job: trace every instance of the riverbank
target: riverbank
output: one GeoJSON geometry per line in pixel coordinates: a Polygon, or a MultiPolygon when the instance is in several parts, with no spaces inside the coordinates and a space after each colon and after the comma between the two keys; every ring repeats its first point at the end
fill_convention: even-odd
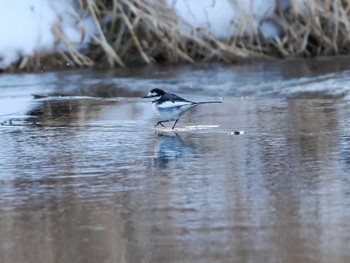
{"type": "MultiPolygon", "coordinates": [[[[22,9],[15,9],[22,2],[14,0],[15,4],[0,8],[4,14],[7,9],[12,16],[17,12],[23,12],[13,17],[20,17],[13,24],[13,34],[2,34],[2,44],[0,48],[0,67],[4,71],[44,71],[56,69],[76,68],[96,66],[101,67],[123,67],[136,64],[141,65],[164,63],[171,64],[216,61],[231,63],[248,59],[267,59],[348,54],[350,45],[350,32],[349,3],[345,1],[332,1],[310,0],[252,1],[248,4],[239,0],[211,1],[202,1],[194,7],[181,0],[153,1],[136,0],[104,1],[91,0],[77,1],[72,0],[48,2],[44,0],[25,3],[22,9]],[[38,18],[45,14],[43,20],[38,18]],[[27,23],[34,20],[34,24],[27,23]],[[18,35],[22,36],[18,42],[18,35]]],[[[10,32],[3,16],[1,31],[10,32]]]]}

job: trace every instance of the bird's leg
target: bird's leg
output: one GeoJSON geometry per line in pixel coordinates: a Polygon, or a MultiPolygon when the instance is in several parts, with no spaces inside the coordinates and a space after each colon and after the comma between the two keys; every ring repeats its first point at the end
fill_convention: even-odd
{"type": "Polygon", "coordinates": [[[179,119],[176,119],[176,120],[172,128],[172,131],[175,127],[175,126],[177,123],[179,119]]]}
{"type": "Polygon", "coordinates": [[[163,126],[161,127],[166,127],[161,123],[166,122],[170,122],[167,120],[163,121],[160,121],[155,124],[155,127],[159,125],[163,126]]]}

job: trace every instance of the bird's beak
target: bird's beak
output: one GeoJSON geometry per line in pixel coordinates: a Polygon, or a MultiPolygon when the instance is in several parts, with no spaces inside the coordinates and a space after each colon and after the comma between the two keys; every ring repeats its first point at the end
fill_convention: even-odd
{"type": "Polygon", "coordinates": [[[147,94],[148,95],[141,97],[144,98],[150,98],[155,97],[155,94],[150,92],[147,94]]]}
{"type": "Polygon", "coordinates": [[[150,97],[150,93],[146,94],[148,95],[141,97],[144,98],[149,98],[150,97]]]}

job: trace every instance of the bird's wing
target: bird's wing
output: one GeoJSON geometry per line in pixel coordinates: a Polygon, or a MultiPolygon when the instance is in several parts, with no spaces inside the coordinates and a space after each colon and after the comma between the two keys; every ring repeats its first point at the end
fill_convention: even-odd
{"type": "Polygon", "coordinates": [[[163,100],[176,101],[191,102],[187,100],[178,96],[175,94],[170,93],[166,93],[162,98],[163,100]]]}
{"type": "Polygon", "coordinates": [[[163,101],[165,102],[160,102],[158,103],[158,107],[162,109],[171,108],[183,107],[184,106],[194,105],[194,103],[187,101],[163,101]]]}
{"type": "Polygon", "coordinates": [[[169,108],[186,106],[190,105],[194,105],[195,103],[182,98],[174,94],[168,93],[158,100],[158,107],[161,108],[169,108]]]}

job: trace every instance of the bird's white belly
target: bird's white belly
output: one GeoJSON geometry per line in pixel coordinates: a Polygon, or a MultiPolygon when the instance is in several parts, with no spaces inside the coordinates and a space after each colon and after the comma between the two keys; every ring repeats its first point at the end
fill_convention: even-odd
{"type": "Polygon", "coordinates": [[[155,112],[164,120],[174,121],[177,119],[190,109],[194,107],[196,105],[190,104],[185,105],[181,106],[167,107],[159,107],[156,103],[152,103],[152,107],[155,112]]]}

